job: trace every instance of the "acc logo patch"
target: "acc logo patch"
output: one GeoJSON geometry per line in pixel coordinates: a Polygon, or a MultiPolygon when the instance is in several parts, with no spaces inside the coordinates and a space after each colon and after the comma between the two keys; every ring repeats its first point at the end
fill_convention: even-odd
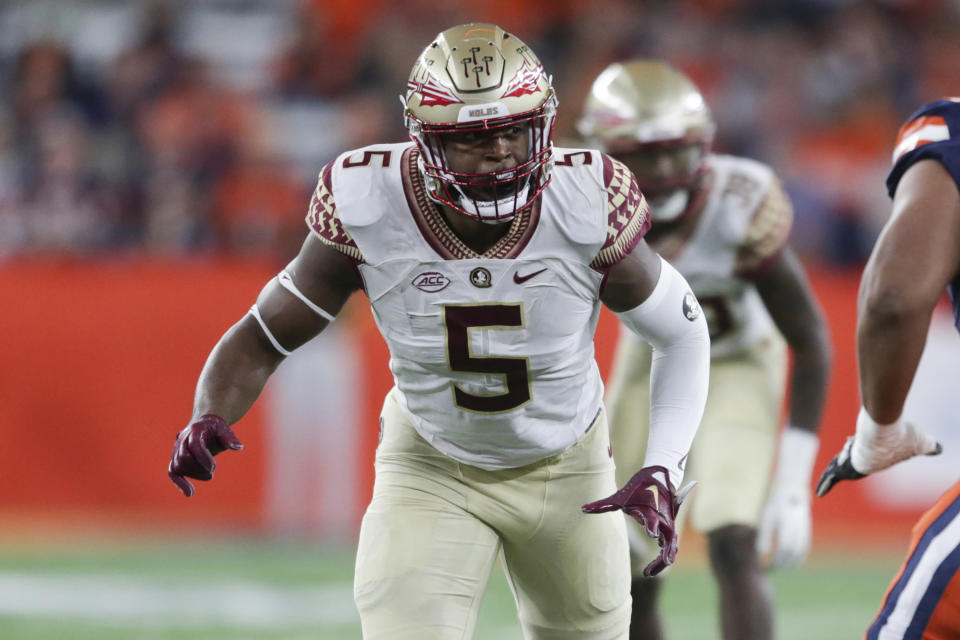
{"type": "Polygon", "coordinates": [[[424,272],[416,276],[411,282],[413,286],[425,292],[430,293],[438,292],[446,288],[452,281],[440,272],[424,272]]]}
{"type": "Polygon", "coordinates": [[[691,322],[695,321],[701,314],[701,308],[696,298],[693,293],[688,291],[684,296],[683,301],[682,308],[684,316],[691,322]]]}
{"type": "Polygon", "coordinates": [[[477,267],[471,271],[469,277],[471,282],[475,287],[482,288],[487,288],[491,286],[492,282],[492,278],[489,270],[483,267],[477,267]]]}

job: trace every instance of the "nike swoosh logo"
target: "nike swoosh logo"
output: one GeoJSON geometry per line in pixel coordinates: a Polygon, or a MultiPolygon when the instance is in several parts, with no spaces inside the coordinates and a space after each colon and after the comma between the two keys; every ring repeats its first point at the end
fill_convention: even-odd
{"type": "Polygon", "coordinates": [[[521,284],[542,273],[548,269],[544,268],[543,269],[521,276],[518,272],[514,272],[513,277],[513,281],[517,284],[521,284]]]}

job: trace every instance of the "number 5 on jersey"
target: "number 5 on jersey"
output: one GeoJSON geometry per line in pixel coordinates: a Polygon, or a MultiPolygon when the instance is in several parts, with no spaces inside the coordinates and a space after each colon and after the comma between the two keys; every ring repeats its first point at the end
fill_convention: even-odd
{"type": "Polygon", "coordinates": [[[515,409],[531,401],[528,358],[522,357],[487,356],[473,356],[470,347],[470,331],[478,329],[521,329],[525,326],[522,303],[508,304],[454,305],[444,306],[444,323],[447,341],[447,351],[450,370],[457,372],[504,376],[506,392],[500,394],[488,395],[478,395],[466,392],[454,383],[453,388],[455,406],[459,408],[480,413],[499,413],[515,409]]]}

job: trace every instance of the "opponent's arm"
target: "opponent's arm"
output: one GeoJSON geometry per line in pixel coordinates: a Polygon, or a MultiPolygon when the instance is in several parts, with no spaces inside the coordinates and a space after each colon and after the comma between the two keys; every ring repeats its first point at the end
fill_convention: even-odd
{"type": "Polygon", "coordinates": [[[893,202],[892,216],[880,236],[864,271],[858,299],[857,351],[861,393],[864,405],[871,417],[881,424],[890,424],[898,419],[924,347],[932,311],[949,283],[960,270],[960,197],[955,184],[943,166],[935,160],[922,160],[909,168],[899,183],[893,202]]]}
{"type": "Polygon", "coordinates": [[[226,332],[211,352],[198,379],[191,422],[178,436],[168,469],[169,478],[189,497],[195,491],[186,476],[206,481],[212,478],[215,465],[213,456],[229,448],[238,450],[242,446],[229,427],[247,412],[261,392],[268,378],[288,354],[321,332],[340,310],[352,292],[363,286],[355,267],[349,258],[310,234],[305,241],[298,255],[279,276],[267,283],[250,312],[226,332]]]}
{"type": "Polygon", "coordinates": [[[838,480],[859,478],[916,455],[939,453],[942,448],[933,438],[900,419],[904,403],[922,354],[932,312],[947,285],[960,270],[960,195],[948,172],[937,160],[925,159],[911,166],[902,177],[894,194],[892,215],[879,237],[865,269],[859,290],[857,338],[858,369],[863,406],[858,417],[856,433],[823,473],[817,493],[824,496],[838,480]]]}
{"type": "Polygon", "coordinates": [[[808,554],[811,536],[810,495],[810,480],[819,444],[817,433],[827,393],[831,354],[825,323],[802,266],[793,251],[787,245],[753,280],[767,310],[791,349],[793,364],[790,393],[789,425],[782,433],[776,471],[759,529],[758,550],[763,555],[770,554],[771,565],[779,567],[794,566],[803,561],[808,554]]]}
{"type": "Polygon", "coordinates": [[[683,464],[702,417],[708,388],[710,344],[706,322],[695,298],[684,278],[641,240],[629,255],[609,269],[601,300],[619,316],[623,325],[649,342],[654,349],[651,373],[651,425],[643,468],[619,491],[610,497],[583,506],[584,512],[597,513],[620,509],[640,521],[650,536],[658,539],[661,549],[659,556],[644,569],[645,575],[656,575],[675,560],[677,550],[676,513],[690,487],[677,492],[683,476],[683,464]]]}

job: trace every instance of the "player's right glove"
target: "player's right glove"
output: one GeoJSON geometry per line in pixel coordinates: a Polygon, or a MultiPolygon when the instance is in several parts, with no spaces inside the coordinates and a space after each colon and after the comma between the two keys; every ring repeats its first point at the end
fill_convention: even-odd
{"type": "Polygon", "coordinates": [[[675,491],[666,468],[662,466],[649,466],[640,470],[628,481],[624,487],[609,497],[584,505],[581,510],[586,513],[603,513],[616,510],[622,510],[643,525],[648,535],[658,541],[661,550],[657,557],[645,567],[643,572],[645,576],[655,576],[675,561],[678,550],[678,536],[675,522],[680,505],[696,483],[692,482],[685,486],[679,493],[675,491]]]}
{"type": "Polygon", "coordinates": [[[191,497],[195,491],[194,486],[185,478],[189,477],[204,481],[212,479],[216,464],[212,457],[228,449],[239,450],[244,447],[222,417],[212,414],[206,414],[183,429],[176,438],[168,469],[168,475],[173,482],[187,497],[191,497]]]}
{"type": "Polygon", "coordinates": [[[842,449],[831,461],[821,475],[817,488],[817,496],[824,496],[838,481],[860,479],[867,475],[891,466],[896,463],[918,455],[936,455],[942,452],[942,445],[931,436],[920,430],[911,423],[900,419],[888,425],[882,425],[875,422],[865,408],[861,408],[858,418],[855,435],[849,438],[842,449]]]}

